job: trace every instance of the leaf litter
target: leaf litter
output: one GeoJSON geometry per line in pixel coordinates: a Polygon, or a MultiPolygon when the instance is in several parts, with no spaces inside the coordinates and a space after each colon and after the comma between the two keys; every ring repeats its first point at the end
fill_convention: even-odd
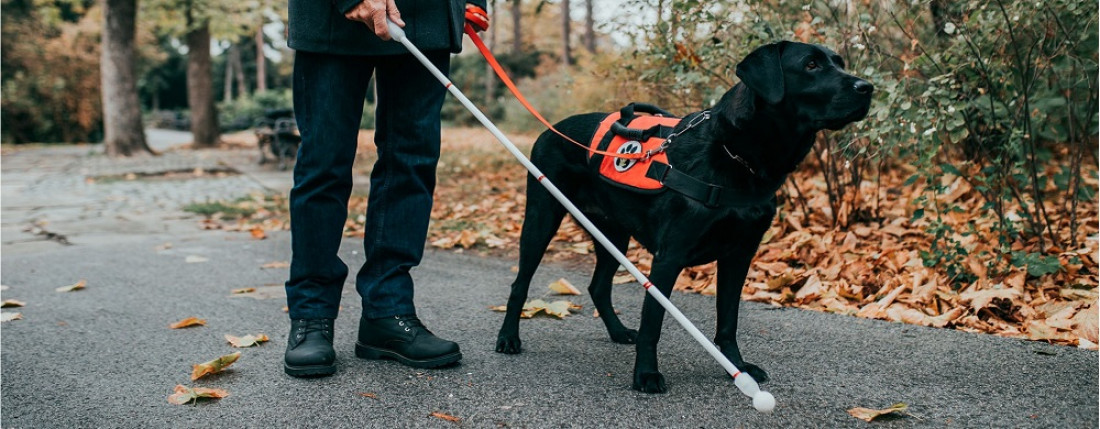
{"type": "MultiPolygon", "coordinates": [[[[912,169],[906,166],[885,166],[877,182],[867,180],[843,197],[838,211],[833,214],[818,160],[811,156],[790,178],[807,200],[799,205],[786,189],[779,194],[782,206],[751,265],[741,297],[746,300],[862,317],[1097,349],[1099,329],[1096,322],[1100,276],[1097,201],[1081,201],[1077,213],[1079,231],[1070,231],[1067,213],[1053,215],[1061,241],[1068,244],[1071,233],[1086,237],[1075,249],[1039,248],[1037,239],[1010,243],[1011,251],[1043,256],[1046,265],[1011,258],[993,241],[994,217],[988,214],[982,195],[962,178],[947,174],[938,185],[950,191],[936,197],[941,203],[959,209],[937,214],[969,255],[963,262],[972,277],[951,276],[941,264],[926,264],[921,255],[933,246],[929,219],[913,216],[918,208],[912,202],[929,193],[929,183],[907,181],[912,169]],[[870,209],[873,216],[857,216],[856,209],[870,209]],[[1064,305],[1059,312],[1043,311],[1051,305],[1064,305]],[[1053,257],[1058,266],[1049,269],[1053,257]]],[[[445,133],[428,241],[435,248],[516,258],[524,214],[527,171],[500,150],[488,132],[475,128],[451,128],[445,133]]],[[[567,216],[544,257],[549,262],[593,261],[591,240],[580,226],[567,216]]],[[[255,223],[268,230],[284,229],[289,225],[283,196],[256,197],[244,204],[266,207],[253,216],[213,226],[218,229],[249,231],[255,223]]],[[[677,280],[675,290],[711,295],[716,294],[716,263],[686,268],[677,280]]],[[[344,227],[344,236],[363,237],[367,197],[355,195],[349,204],[350,215],[344,227]]],[[[373,162],[372,131],[361,132],[357,171],[365,174],[373,162]]],[[[632,240],[626,254],[644,273],[650,269],[653,257],[632,240]]],[[[529,148],[536,135],[511,135],[521,148],[529,148]]],[[[1083,175],[1084,186],[1098,187],[1095,169],[1083,175]]],[[[633,283],[630,274],[617,273],[614,284],[633,283]]]]}

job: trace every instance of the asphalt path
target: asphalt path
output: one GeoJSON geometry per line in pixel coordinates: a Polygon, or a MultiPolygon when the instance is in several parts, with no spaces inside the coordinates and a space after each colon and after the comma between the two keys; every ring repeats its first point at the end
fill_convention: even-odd
{"type": "MultiPolygon", "coordinates": [[[[410,369],[392,362],[359,360],[353,353],[360,303],[352,285],[347,285],[336,329],[337,374],[321,379],[294,379],[282,373],[282,356],[288,324],[282,286],[287,268],[262,268],[262,264],[289,259],[289,234],[278,231],[259,241],[244,233],[196,230],[189,233],[153,234],[118,242],[105,240],[16,253],[2,248],[2,298],[24,300],[23,319],[0,324],[1,377],[0,424],[4,427],[462,427],[967,427],[1097,427],[1098,415],[1098,360],[1096,352],[991,336],[748,303],[742,303],[741,346],[748,360],[768,370],[773,380],[763,386],[777,397],[778,407],[772,415],[756,412],[714,361],[668,317],[658,355],[671,392],[649,395],[630,390],[634,348],[610,342],[587,296],[571,297],[585,308],[564,320],[541,317],[522,321],[523,354],[501,355],[492,350],[502,315],[488,308],[505,303],[514,261],[431,250],[414,274],[419,315],[437,335],[460,342],[464,358],[459,366],[435,370],[410,369]],[[165,400],[177,384],[226,389],[229,397],[193,405],[171,405],[165,400]],[[243,356],[224,373],[190,382],[191,365],[239,350],[243,356]],[[852,407],[885,408],[898,402],[909,404],[909,415],[866,423],[846,413],[852,407]],[[272,341],[250,349],[231,349],[222,336],[266,333],[272,341]],[[170,330],[169,323],[191,316],[207,319],[204,327],[170,330]],[[84,278],[87,289],[63,294],[54,290],[84,278]],[[230,297],[232,289],[257,287],[260,297],[230,297]],[[457,423],[430,416],[434,411],[459,418],[457,423]]],[[[708,336],[714,333],[713,297],[676,293],[672,299],[708,336]]],[[[587,284],[589,267],[544,266],[537,275],[531,295],[538,297],[548,283],[562,276],[579,286],[587,284]]],[[[644,292],[635,284],[616,286],[614,299],[626,324],[636,327],[644,292]]],[[[363,260],[358,240],[347,239],[341,252],[353,271],[363,260]]]]}

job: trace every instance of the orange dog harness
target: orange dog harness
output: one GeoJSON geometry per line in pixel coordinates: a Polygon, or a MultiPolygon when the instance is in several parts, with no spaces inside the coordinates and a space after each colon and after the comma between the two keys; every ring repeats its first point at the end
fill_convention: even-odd
{"type": "Polygon", "coordinates": [[[589,164],[597,168],[603,178],[615,185],[638,191],[658,192],[664,189],[664,184],[654,178],[648,177],[647,173],[654,163],[668,165],[668,160],[663,145],[674,129],[680,122],[681,118],[666,116],[662,112],[655,112],[651,115],[633,115],[634,105],[632,104],[621,111],[612,113],[603,119],[594,133],[589,145],[589,164]],[[616,157],[611,154],[621,154],[625,157],[616,157]]]}

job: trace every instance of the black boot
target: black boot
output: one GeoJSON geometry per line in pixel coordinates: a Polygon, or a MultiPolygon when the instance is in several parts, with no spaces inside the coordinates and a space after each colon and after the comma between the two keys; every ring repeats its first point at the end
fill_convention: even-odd
{"type": "Polygon", "coordinates": [[[396,360],[408,366],[419,368],[434,368],[457,362],[462,356],[457,343],[438,338],[425,327],[416,316],[397,316],[388,318],[374,319],[361,318],[356,351],[358,357],[368,359],[381,359],[386,358],[396,360]]]}
{"type": "Polygon", "coordinates": [[[335,359],[335,353],[333,347],[334,319],[293,319],[284,358],[284,369],[287,374],[296,377],[321,376],[330,375],[336,372],[335,359]]]}

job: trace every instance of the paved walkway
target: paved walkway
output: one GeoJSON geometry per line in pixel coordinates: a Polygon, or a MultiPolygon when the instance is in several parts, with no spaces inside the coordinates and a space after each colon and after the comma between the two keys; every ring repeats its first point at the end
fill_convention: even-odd
{"type": "MultiPolygon", "coordinates": [[[[460,366],[438,370],[416,370],[391,363],[355,359],[353,348],[359,303],[353,287],[346,287],[336,334],[338,374],[324,379],[298,380],[282,374],[281,360],[288,323],[283,311],[286,268],[262,268],[265,264],[289,259],[289,235],[279,230],[258,241],[243,233],[199,230],[198,217],[178,210],[183,204],[210,199],[233,199],[255,192],[286,192],[291,173],[256,165],[256,149],[195,151],[167,150],[163,157],[109,160],[94,146],[4,149],[0,213],[3,298],[25,301],[21,319],[0,324],[1,427],[662,427],[1096,427],[1100,416],[1097,353],[1068,347],[746,303],[741,318],[742,348],[749,360],[766,368],[774,380],[765,386],[779,401],[775,414],[758,414],[702,349],[670,319],[666,323],[659,356],[671,390],[667,395],[644,395],[630,389],[633,349],[609,342],[585,295],[574,299],[586,308],[563,320],[538,318],[521,323],[525,352],[513,357],[492,350],[501,315],[487,309],[505,302],[514,262],[431,250],[415,272],[419,314],[437,334],[460,342],[465,356],[460,366]],[[222,335],[269,334],[271,342],[242,351],[241,359],[221,375],[190,382],[191,365],[233,352],[222,335]],[[172,406],[165,400],[176,384],[227,389],[230,397],[193,406],[172,406]],[[846,414],[853,407],[884,408],[898,402],[909,403],[910,415],[869,425],[846,414]],[[169,330],[167,324],[191,316],[207,319],[206,327],[169,330]],[[86,278],[86,290],[64,294],[54,289],[86,278]],[[255,287],[251,296],[231,297],[230,290],[255,287]],[[437,412],[461,419],[455,424],[430,415],[437,412]]],[[[713,331],[713,297],[678,294],[672,299],[705,332],[713,331]]],[[[626,324],[636,327],[643,294],[633,284],[616,288],[615,301],[626,324]]],[[[548,265],[537,273],[536,286],[564,276],[575,284],[586,284],[590,270],[548,265]]],[[[362,263],[360,243],[346,239],[340,255],[353,268],[362,263]]]]}

